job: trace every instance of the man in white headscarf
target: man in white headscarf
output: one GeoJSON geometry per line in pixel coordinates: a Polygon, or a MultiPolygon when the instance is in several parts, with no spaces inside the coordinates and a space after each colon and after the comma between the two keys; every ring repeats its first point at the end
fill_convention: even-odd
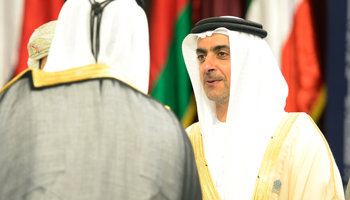
{"type": "Polygon", "coordinates": [[[28,69],[5,86],[0,93],[0,200],[62,200],[115,200],[149,200],[153,199],[196,200],[202,199],[198,175],[190,141],[183,127],[172,111],[167,110],[161,103],[147,95],[149,72],[149,57],[148,28],[146,16],[142,8],[136,4],[135,0],[108,0],[99,3],[87,0],[69,0],[64,5],[60,13],[48,60],[44,70],[28,69]]]}
{"type": "Polygon", "coordinates": [[[31,36],[27,46],[29,56],[28,61],[27,63],[29,68],[38,69],[44,69],[50,49],[52,41],[54,36],[56,25],[56,21],[51,21],[41,26],[33,32],[32,36],[31,36]]]}
{"type": "Polygon", "coordinates": [[[193,146],[204,199],[244,200],[253,199],[265,200],[270,199],[308,200],[313,199],[344,199],[344,193],[339,171],[327,143],[322,134],[309,116],[304,113],[288,113],[284,111],[285,102],[288,92],[288,87],[267,44],[263,39],[267,34],[260,24],[233,17],[221,17],[201,20],[184,40],[182,48],[185,61],[192,83],[197,104],[199,122],[192,125],[186,129],[193,146]]]}

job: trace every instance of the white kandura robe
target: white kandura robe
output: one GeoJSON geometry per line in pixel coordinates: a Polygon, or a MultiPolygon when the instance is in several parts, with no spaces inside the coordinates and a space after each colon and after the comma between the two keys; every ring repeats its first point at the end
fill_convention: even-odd
{"type": "MultiPolygon", "coordinates": [[[[316,125],[311,120],[307,114],[303,113],[298,117],[283,144],[279,155],[276,169],[274,173],[274,180],[280,180],[282,184],[279,194],[271,191],[270,199],[287,200],[305,200],[314,199],[321,200],[336,199],[340,200],[344,199],[344,194],[342,182],[338,168],[326,141],[319,131],[316,125]]],[[[222,144],[214,143],[213,149],[222,148],[222,144]]],[[[190,134],[192,125],[186,129],[187,133],[190,134]]],[[[219,189],[218,191],[222,199],[225,199],[219,189]]],[[[216,176],[212,176],[214,183],[217,181],[216,176]]],[[[209,169],[211,169],[209,160],[208,162],[209,169]]],[[[254,146],[250,149],[254,152],[254,146]]],[[[204,143],[204,149],[206,148],[204,143]]]]}

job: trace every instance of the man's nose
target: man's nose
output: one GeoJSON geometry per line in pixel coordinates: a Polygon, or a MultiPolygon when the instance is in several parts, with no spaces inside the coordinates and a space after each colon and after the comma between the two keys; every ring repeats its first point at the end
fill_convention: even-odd
{"type": "Polygon", "coordinates": [[[202,65],[204,71],[207,72],[214,71],[215,69],[215,61],[212,56],[210,56],[208,55],[205,60],[203,64],[202,65]]]}

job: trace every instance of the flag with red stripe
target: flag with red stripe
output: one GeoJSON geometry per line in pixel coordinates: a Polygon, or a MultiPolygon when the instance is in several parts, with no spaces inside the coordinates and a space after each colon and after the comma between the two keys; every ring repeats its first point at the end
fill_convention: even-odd
{"type": "Polygon", "coordinates": [[[0,26],[1,30],[0,39],[0,89],[10,80],[15,76],[28,67],[27,65],[28,55],[27,45],[30,37],[34,30],[44,24],[50,21],[57,20],[60,11],[64,3],[64,0],[47,0],[43,1],[39,0],[20,0],[16,1],[2,1],[0,8],[0,26]]]}
{"type": "Polygon", "coordinates": [[[53,20],[57,20],[60,11],[64,3],[64,0],[47,0],[43,1],[39,0],[25,0],[24,13],[24,17],[22,31],[20,47],[19,52],[19,60],[14,75],[17,75],[25,69],[28,68],[27,63],[28,58],[28,54],[27,45],[30,38],[35,29],[48,22],[53,20]]]}
{"type": "Polygon", "coordinates": [[[289,86],[289,92],[285,109],[288,112],[305,112],[311,115],[315,121],[318,121],[325,107],[326,95],[326,90],[321,71],[321,67],[315,22],[312,12],[311,0],[288,0],[284,1],[268,0],[252,0],[248,8],[246,19],[258,22],[262,24],[268,33],[266,40],[269,44],[272,50],[284,76],[289,86]]]}
{"type": "Polygon", "coordinates": [[[150,52],[151,56],[150,75],[150,94],[164,104],[169,106],[178,117],[186,128],[188,126],[194,121],[196,112],[195,102],[191,84],[183,58],[182,53],[182,40],[189,34],[192,27],[191,14],[191,7],[190,0],[176,0],[172,1],[156,0],[152,2],[150,29],[150,52]]]}

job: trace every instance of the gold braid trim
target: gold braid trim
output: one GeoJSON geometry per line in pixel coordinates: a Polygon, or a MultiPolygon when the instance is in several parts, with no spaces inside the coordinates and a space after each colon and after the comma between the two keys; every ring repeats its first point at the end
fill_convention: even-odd
{"type": "Polygon", "coordinates": [[[190,140],[192,144],[194,151],[196,163],[200,181],[201,188],[202,190],[203,200],[221,200],[221,199],[210,174],[210,173],[205,156],[204,151],[203,140],[200,129],[199,123],[197,122],[192,126],[190,136],[190,140]]]}
{"type": "Polygon", "coordinates": [[[265,152],[259,171],[256,181],[254,193],[253,200],[269,200],[274,180],[273,180],[280,151],[288,134],[293,126],[294,123],[298,117],[300,113],[288,113],[282,120],[282,121],[271,138],[271,139],[265,152]]]}
{"type": "Polygon", "coordinates": [[[0,90],[0,93],[7,89],[7,88],[13,84],[18,80],[26,73],[30,70],[32,72],[33,82],[34,87],[38,88],[42,87],[51,86],[59,84],[69,83],[86,80],[92,79],[105,78],[111,78],[116,79],[126,84],[143,93],[136,87],[128,79],[113,68],[106,65],[100,64],[92,64],[94,65],[89,65],[56,72],[49,72],[43,71],[39,69],[27,69],[25,70],[13,79],[0,90]]]}
{"type": "Polygon", "coordinates": [[[2,93],[4,91],[18,80],[25,74],[29,71],[33,70],[31,69],[26,69],[24,70],[19,74],[7,83],[4,87],[0,89],[0,93],[2,93]]]}
{"type": "Polygon", "coordinates": [[[312,122],[314,126],[317,130],[322,138],[327,149],[328,156],[330,161],[331,173],[331,180],[333,181],[334,185],[334,196],[333,198],[334,200],[339,198],[338,195],[338,191],[336,189],[336,183],[334,175],[334,169],[333,160],[333,156],[331,152],[328,144],[322,133],[319,129],[317,125],[315,123],[313,119],[309,116],[310,121],[312,122]]]}

